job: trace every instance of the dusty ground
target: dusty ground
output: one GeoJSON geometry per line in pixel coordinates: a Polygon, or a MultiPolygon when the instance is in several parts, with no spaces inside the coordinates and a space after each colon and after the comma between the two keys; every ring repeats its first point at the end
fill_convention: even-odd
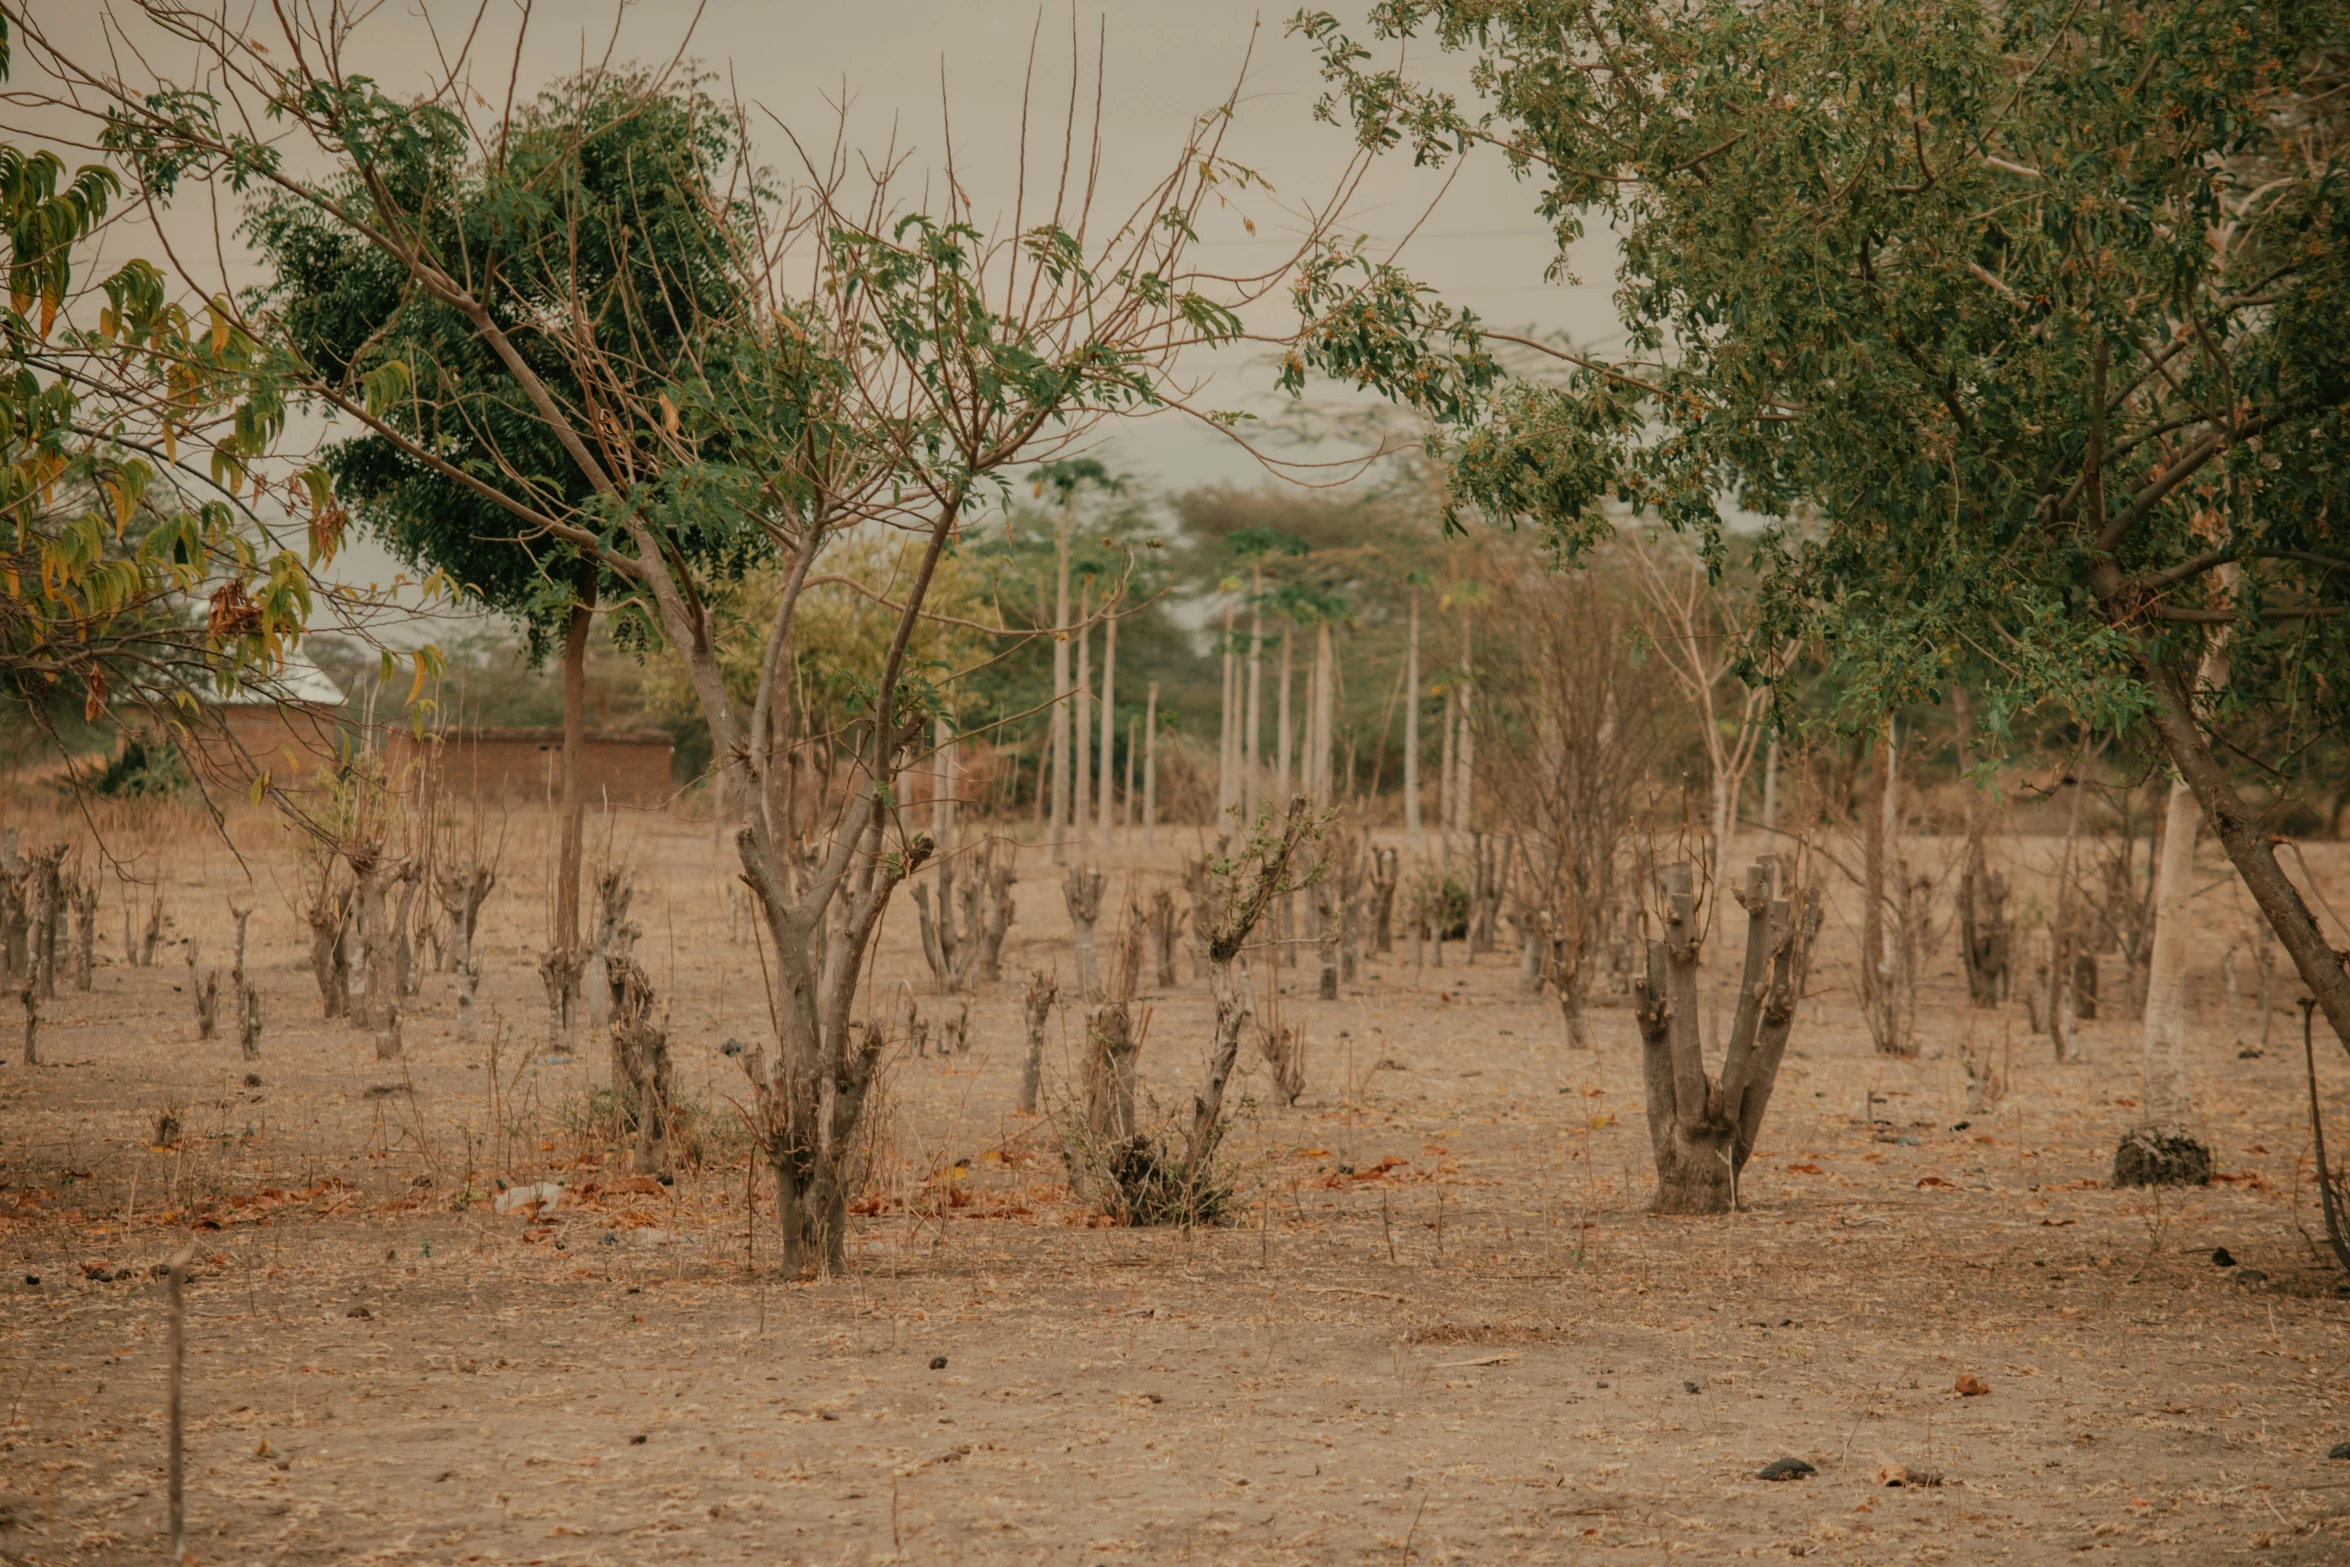
{"type": "MultiPolygon", "coordinates": [[[[0,1561],[153,1561],[163,1550],[164,1287],[148,1270],[193,1235],[203,1277],[189,1292],[189,1510],[196,1562],[1484,1562],[1759,1558],[2331,1562],[2350,1558],[2350,1465],[2325,1456],[2350,1436],[2350,1305],[2317,1261],[2296,1015],[2281,985],[2271,1049],[2239,1060],[2258,1020],[2225,1014],[2205,943],[2195,1072],[2223,1182],[2163,1198],[2100,1185],[2138,1090],[2133,1026],[2090,1024],[2087,1065],[2053,1067],[2021,1012],[1972,1014],[1945,971],[1924,1010],[1925,1059],[1873,1056],[1850,1004],[1847,927],[1832,924],[1738,1217],[1651,1220],[1630,1014],[1602,1012],[1598,1052],[1565,1049],[1554,1009],[1519,996],[1507,961],[1418,970],[1398,952],[1335,1003],[1283,997],[1313,1042],[1312,1089],[1297,1110],[1267,1110],[1259,1074],[1232,1145],[1246,1208],[1232,1228],[1186,1234],[1088,1228],[1063,1187],[1047,1124],[1014,1117],[1018,998],[1008,983],[977,996],[972,1054],[898,1063],[890,1146],[916,1202],[859,1220],[851,1279],[786,1285],[747,1267],[743,1168],[722,1134],[738,1078],[716,1045],[758,1021],[757,958],[734,941],[705,827],[651,820],[616,827],[610,849],[639,863],[646,967],[669,998],[688,1092],[711,1108],[710,1162],[666,1192],[620,1191],[581,1115],[605,1056],[592,1037],[549,1063],[527,950],[544,924],[537,823],[513,833],[488,921],[502,1044],[454,1037],[447,979],[429,978],[402,1064],[378,1064],[364,1035],[317,1021],[278,839],[254,826],[246,865],[185,823],[149,824],[139,865],[165,871],[177,927],[224,963],[228,895],[251,896],[269,1027],[254,1087],[232,1041],[197,1042],[182,962],[126,968],[110,891],[94,991],[51,1004],[43,1067],[0,1071],[5,1416],[0,1561]],[[1968,1127],[1950,1046],[1967,1027],[2013,1039],[2014,1093],[1968,1127]],[[603,1188],[539,1225],[451,1199],[505,1177],[603,1188]],[[1766,1485],[1754,1471],[1784,1454],[1818,1466],[1810,1480],[1766,1485]],[[1883,1464],[1939,1473],[1935,1487],[1879,1485],[1883,1464]],[[151,1146],[158,1110],[180,1113],[176,1147],[151,1146]]],[[[1206,1030],[1204,990],[1189,980],[1157,1001],[1143,1061],[1160,1102],[1185,1096],[1206,1030]]],[[[1008,968],[1068,964],[1058,891],[1029,863],[1008,968]]],[[[915,977],[909,907],[891,929],[883,992],[915,977]]],[[[2331,886],[2350,885],[2330,845],[2310,853],[2331,886]]]]}

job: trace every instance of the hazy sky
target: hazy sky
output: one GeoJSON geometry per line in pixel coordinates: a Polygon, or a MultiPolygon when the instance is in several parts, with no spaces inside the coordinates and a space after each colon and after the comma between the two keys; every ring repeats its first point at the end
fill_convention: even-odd
{"type": "MultiPolygon", "coordinates": [[[[1075,30],[1081,65],[1080,135],[1093,106],[1096,51],[1101,51],[1102,210],[1124,212],[1165,169],[1193,119],[1242,83],[1240,110],[1225,151],[1271,180],[1272,193],[1250,191],[1203,227],[1204,262],[1235,271],[1276,262],[1301,206],[1326,202],[1353,149],[1345,132],[1311,118],[1320,85],[1309,48],[1283,31],[1287,16],[1227,0],[1048,8],[980,0],[870,0],[849,6],[716,0],[699,11],[671,0],[640,0],[622,9],[605,0],[541,2],[532,12],[522,51],[521,84],[545,83],[604,55],[618,25],[616,58],[665,63],[680,51],[718,78],[716,89],[751,104],[761,158],[786,170],[793,155],[782,125],[819,146],[833,140],[835,104],[846,100],[848,141],[875,152],[894,141],[920,171],[944,167],[943,103],[951,113],[957,176],[983,215],[1008,217],[1032,35],[1037,38],[1029,138],[1030,171],[1058,159],[1075,30]]],[[[1396,155],[1383,160],[1346,209],[1343,226],[1389,249],[1418,223],[1401,263],[1453,301],[1494,322],[1604,340],[1613,326],[1605,242],[1578,246],[1575,286],[1544,282],[1554,243],[1533,211],[1535,194],[1490,154],[1472,160],[1451,182],[1396,155]]],[[[1221,478],[1254,483],[1259,470],[1232,446],[1174,416],[1127,422],[1104,433],[1104,459],[1167,490],[1221,478]]],[[[436,73],[436,50],[453,50],[475,17],[471,7],[391,1],[372,12],[349,55],[393,92],[424,90],[436,73]]],[[[491,103],[503,95],[521,12],[510,0],[495,0],[482,14],[469,74],[491,103]]],[[[1213,404],[1276,411],[1263,352],[1241,349],[1192,368],[1213,377],[1213,404]]],[[[93,60],[108,53],[108,7],[51,4],[35,14],[57,43],[93,60]]],[[[190,195],[170,222],[184,254],[210,255],[216,221],[208,202],[190,195]]],[[[114,15],[119,38],[138,38],[158,70],[186,69],[186,46],[162,45],[131,16],[114,15]]],[[[68,134],[55,116],[7,109],[11,137],[68,134]]],[[[33,51],[18,49],[14,87],[37,85],[33,51]]],[[[274,38],[271,7],[253,4],[249,35],[274,38]]],[[[1364,4],[1332,7],[1359,32],[1364,4]]],[[[125,232],[109,243],[126,254],[138,237],[125,232]]],[[[1430,68],[1457,78],[1458,69],[1424,54],[1430,68]]]]}

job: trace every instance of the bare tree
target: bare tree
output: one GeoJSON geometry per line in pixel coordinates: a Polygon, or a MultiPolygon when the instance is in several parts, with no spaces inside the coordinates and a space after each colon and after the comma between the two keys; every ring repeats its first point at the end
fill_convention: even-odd
{"type": "Polygon", "coordinates": [[[1742,600],[1716,581],[1706,562],[1683,537],[1625,529],[1619,536],[1646,606],[1645,618],[1658,657],[1693,710],[1707,763],[1710,803],[1710,852],[1717,864],[1726,863],[1742,784],[1768,731],[1769,685],[1744,683],[1735,673],[1749,653],[1742,600]]]}
{"type": "Polygon", "coordinates": [[[1623,895],[1624,861],[1635,810],[1663,741],[1656,715],[1665,678],[1653,660],[1637,660],[1629,634],[1637,624],[1622,573],[1599,565],[1575,574],[1552,574],[1530,558],[1497,552],[1489,565],[1497,617],[1517,630],[1490,646],[1483,672],[1490,746],[1497,752],[1489,782],[1499,813],[1517,831],[1522,903],[1543,942],[1542,977],[1558,999],[1570,1043],[1578,1049],[1592,1046],[1588,1012],[1596,980],[1608,960],[1607,937],[1623,895]]]}

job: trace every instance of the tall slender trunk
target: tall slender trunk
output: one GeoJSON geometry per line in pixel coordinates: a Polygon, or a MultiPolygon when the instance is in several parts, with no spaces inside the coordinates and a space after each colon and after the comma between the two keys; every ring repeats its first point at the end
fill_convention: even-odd
{"type": "Polygon", "coordinates": [[[1455,750],[1459,773],[1454,792],[1455,807],[1459,820],[1459,830],[1464,836],[1474,832],[1475,745],[1473,709],[1475,690],[1471,669],[1470,634],[1468,622],[1464,619],[1462,640],[1461,693],[1458,708],[1459,736],[1455,750]]]}
{"type": "Polygon", "coordinates": [[[585,659],[596,596],[595,568],[584,566],[574,589],[574,602],[566,629],[563,677],[562,816],[556,895],[554,945],[568,951],[579,943],[585,796],[584,766],[585,734],[584,717],[585,659]]]}
{"type": "Polygon", "coordinates": [[[2072,792],[2060,860],[2051,929],[2049,982],[2046,996],[2049,1028],[2055,1059],[2060,1063],[2079,1059],[2079,1053],[2072,1029],[2073,971],[2073,865],[2084,787],[2079,779],[2068,779],[2066,785],[2072,792]]]}
{"type": "MultiPolygon", "coordinates": [[[[2164,831],[2154,890],[2154,925],[2147,976],[2144,1012],[2142,1101],[2148,1125],[2181,1135],[2193,1109],[2186,1062],[2187,1007],[2185,984],[2193,922],[2191,904],[2195,839],[2201,824],[2201,809],[2184,777],[2174,776],[2166,803],[2164,831]]],[[[2224,685],[2229,677],[2225,627],[2214,632],[2198,665],[2198,685],[2208,689],[2224,685]]],[[[2223,588],[2232,595],[2237,567],[2221,567],[2223,588]]]]}
{"type": "Polygon", "coordinates": [[[1158,684],[1154,680],[1148,687],[1144,728],[1143,829],[1145,852],[1155,852],[1156,805],[1155,790],[1155,743],[1158,684]]]}
{"type": "Polygon", "coordinates": [[[1884,911],[1886,892],[1885,837],[1882,820],[1889,770],[1882,728],[1872,737],[1869,780],[1862,800],[1863,872],[1863,913],[1859,955],[1861,1001],[1881,1049],[1885,1044],[1881,1023],[1883,979],[1881,956],[1885,933],[1884,911]]]}
{"type": "Polygon", "coordinates": [[[1054,698],[1050,730],[1050,777],[1047,839],[1051,861],[1058,863],[1066,857],[1064,828],[1069,819],[1071,796],[1070,763],[1071,716],[1070,711],[1070,539],[1073,501],[1065,499],[1056,535],[1056,612],[1053,662],[1054,698]]]}
{"type": "Polygon", "coordinates": [[[1410,587],[1406,660],[1406,690],[1403,778],[1405,824],[1410,846],[1415,855],[1424,854],[1426,847],[1421,814],[1420,783],[1420,706],[1421,690],[1419,656],[1420,622],[1417,583],[1410,587]]]}
{"type": "Polygon", "coordinates": [[[1778,806],[1778,778],[1780,755],[1780,739],[1774,734],[1767,746],[1762,817],[1762,827],[1766,838],[1776,837],[1778,806]]]}
{"type": "Polygon", "coordinates": [[[1086,860],[1086,842],[1090,825],[1089,795],[1092,727],[1090,649],[1091,610],[1089,582],[1080,587],[1080,604],[1076,632],[1076,680],[1071,717],[1073,736],[1072,790],[1073,794],[1070,821],[1071,856],[1078,864],[1086,860]]]}
{"type": "Polygon", "coordinates": [[[1139,718],[1129,714],[1124,761],[1123,798],[1120,811],[1121,841],[1130,851],[1133,844],[1137,800],[1136,789],[1137,755],[1140,737],[1139,718]]]}
{"type": "Polygon", "coordinates": [[[1325,622],[1317,626],[1316,661],[1310,777],[1313,790],[1313,803],[1317,810],[1328,808],[1333,798],[1333,763],[1334,651],[1329,624],[1325,622]]]}
{"type": "Polygon", "coordinates": [[[1109,852],[1115,800],[1115,677],[1118,622],[1113,605],[1105,621],[1105,639],[1099,719],[1099,792],[1096,855],[1105,858],[1109,852]]]}
{"type": "Polygon", "coordinates": [[[1457,680],[1446,684],[1440,742],[1438,804],[1438,824],[1442,850],[1448,856],[1452,853],[1455,829],[1453,793],[1455,782],[1455,744],[1457,736],[1456,717],[1459,693],[1457,680]]]}
{"type": "Polygon", "coordinates": [[[1233,643],[1236,609],[1234,601],[1228,596],[1225,607],[1223,645],[1221,666],[1219,777],[1216,827],[1220,833],[1230,830],[1229,813],[1235,802],[1236,771],[1234,752],[1237,723],[1235,696],[1235,661],[1233,643]]]}
{"type": "Polygon", "coordinates": [[[1260,772],[1263,656],[1262,573],[1261,563],[1252,569],[1251,620],[1241,764],[1243,772],[1244,816],[1253,824],[1259,813],[1261,798],[1260,772]]]}
{"type": "Polygon", "coordinates": [[[2186,1067],[2186,1010],[2185,980],[2191,924],[2189,903],[2195,842],[2202,814],[2189,785],[2175,778],[2169,789],[2155,895],[2155,922],[2144,1012],[2143,1103],[2147,1122],[2167,1126],[2183,1122],[2191,1109],[2186,1067]]]}
{"type": "Polygon", "coordinates": [[[1294,753],[1293,715],[1292,710],[1294,625],[1285,623],[1281,639],[1279,674],[1279,688],[1277,693],[1276,782],[1275,800],[1285,802],[1292,797],[1292,776],[1294,753]]]}

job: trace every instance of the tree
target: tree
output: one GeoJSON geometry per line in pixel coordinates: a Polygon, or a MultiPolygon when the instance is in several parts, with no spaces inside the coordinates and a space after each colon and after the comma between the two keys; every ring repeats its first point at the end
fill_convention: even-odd
{"type": "MultiPolygon", "coordinates": [[[[594,474],[533,409],[527,389],[457,302],[414,284],[408,261],[370,236],[407,229],[406,242],[444,261],[453,282],[478,304],[542,388],[591,436],[588,447],[608,470],[633,466],[597,418],[611,377],[648,400],[680,376],[694,334],[740,306],[729,228],[748,222],[748,196],[726,188],[736,128],[699,86],[629,70],[584,74],[513,110],[489,149],[477,149],[447,105],[422,104],[376,157],[322,187],[332,206],[283,190],[258,203],[243,228],[272,272],[254,305],[305,359],[304,378],[321,386],[350,384],[391,434],[368,431],[330,444],[325,458],[342,498],[395,553],[427,572],[445,573],[467,597],[520,619],[536,656],[560,639],[563,677],[562,819],[551,944],[568,993],[580,973],[585,659],[597,605],[628,597],[582,548],[516,524],[504,497],[581,509],[597,492],[594,474]],[[591,370],[550,336],[552,324],[574,318],[605,352],[591,370]]],[[[685,529],[679,541],[722,577],[743,563],[706,530],[685,529]]]]}
{"type": "Polygon", "coordinates": [[[2345,718],[2350,556],[2341,539],[2350,393],[2350,209],[2339,202],[2350,13],[2338,0],[2268,8],[2216,3],[1831,4],[1690,0],[1589,7],[1571,0],[1394,0],[1372,18],[1382,39],[1425,32],[1473,59],[1476,105],[1383,68],[1327,14],[1302,17],[1334,89],[1322,108],[1373,147],[1409,146],[1428,162],[1491,146],[1540,185],[1539,209],[1567,243],[1595,216],[1617,237],[1626,350],[1609,358],[1542,341],[1556,379],[1431,375],[1485,351],[1469,328],[1407,352],[1344,330],[1335,288],[1300,366],[1358,373],[1439,420],[1454,504],[1537,525],[1570,557],[1606,534],[1606,501],[1651,511],[1720,560],[1725,498],[1766,516],[1757,642],[1814,636],[1844,678],[1850,727],[1939,694],[1962,659],[1982,663],[1993,740],[2021,714],[2052,706],[2108,733],[2141,730],[2158,743],[2348,1049],[2350,980],[2221,756],[2257,741],[2277,760],[2345,718]],[[2196,682],[2202,651],[2222,629],[2232,636],[2226,692],[2196,682]],[[2243,573],[2231,594],[2214,577],[2232,563],[2243,573]]]}

